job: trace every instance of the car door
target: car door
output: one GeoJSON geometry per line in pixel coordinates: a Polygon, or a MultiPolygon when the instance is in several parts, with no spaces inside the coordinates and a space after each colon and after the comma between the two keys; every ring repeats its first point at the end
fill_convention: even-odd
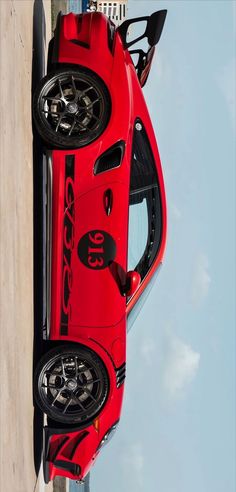
{"type": "Polygon", "coordinates": [[[72,254],[71,263],[71,269],[73,273],[70,292],[70,323],[82,326],[111,326],[117,324],[125,314],[125,298],[122,294],[122,283],[125,283],[127,264],[128,207],[128,185],[117,181],[109,184],[100,186],[83,195],[75,201],[75,247],[72,254]]]}

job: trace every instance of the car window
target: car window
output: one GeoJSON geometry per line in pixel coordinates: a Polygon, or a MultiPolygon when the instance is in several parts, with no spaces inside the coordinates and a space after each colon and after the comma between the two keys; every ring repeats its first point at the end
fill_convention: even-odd
{"type": "Polygon", "coordinates": [[[148,236],[148,218],[147,201],[145,197],[142,202],[135,205],[130,206],[129,215],[129,237],[128,260],[128,271],[135,270],[136,267],[145,250],[148,236]]]}
{"type": "Polygon", "coordinates": [[[142,122],[138,120],[135,125],[133,140],[131,169],[130,184],[129,213],[129,228],[128,251],[128,269],[137,271],[143,280],[151,266],[158,252],[161,240],[162,226],[161,203],[156,168],[154,159],[148,138],[142,122]]]}

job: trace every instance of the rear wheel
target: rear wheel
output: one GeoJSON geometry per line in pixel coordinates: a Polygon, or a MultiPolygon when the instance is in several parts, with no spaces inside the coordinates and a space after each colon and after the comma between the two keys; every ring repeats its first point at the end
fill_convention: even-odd
{"type": "Polygon", "coordinates": [[[37,130],[44,141],[48,144],[61,148],[78,148],[89,144],[100,136],[106,128],[110,116],[111,106],[109,93],[103,81],[95,74],[89,70],[80,67],[78,70],[70,69],[61,70],[51,73],[43,78],[34,95],[33,110],[34,119],[37,130]]]}
{"type": "Polygon", "coordinates": [[[70,424],[74,423],[78,424],[84,424],[94,419],[96,415],[100,412],[108,396],[109,386],[108,375],[105,367],[101,359],[93,352],[83,346],[69,345],[67,346],[61,346],[51,350],[41,359],[35,373],[34,384],[34,389],[35,399],[40,408],[51,418],[56,421],[70,424]]]}

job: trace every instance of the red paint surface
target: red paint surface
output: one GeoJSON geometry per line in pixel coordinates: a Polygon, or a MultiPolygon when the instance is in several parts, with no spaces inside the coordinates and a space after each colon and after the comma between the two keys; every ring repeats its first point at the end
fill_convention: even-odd
{"type": "MultiPolygon", "coordinates": [[[[102,438],[107,431],[120,417],[124,387],[117,388],[115,368],[120,366],[126,361],[126,317],[143,291],[163,257],[166,239],[166,204],[163,178],[158,150],[154,133],[142,91],[130,55],[123,47],[119,34],[115,34],[113,55],[108,48],[108,19],[98,12],[81,16],[70,14],[62,17],[59,47],[59,63],[71,63],[84,66],[97,73],[104,81],[111,95],[112,107],[111,117],[108,126],[100,138],[84,148],[72,151],[52,150],[53,184],[52,261],[52,293],[50,339],[72,341],[86,345],[95,351],[103,360],[108,370],[110,381],[109,397],[100,415],[99,432],[92,425],[87,428],[89,434],[79,445],[72,461],[80,465],[82,472],[78,478],[85,476],[96,458],[96,450],[102,438]],[[80,261],[77,250],[80,239],[89,231],[102,230],[110,234],[116,243],[115,265],[118,273],[127,271],[128,216],[129,206],[129,186],[133,129],[137,116],[141,119],[147,132],[156,164],[161,194],[163,231],[162,241],[158,255],[151,269],[126,307],[126,299],[121,293],[115,276],[109,267],[99,270],[88,268],[80,261]],[[121,167],[94,176],[94,165],[98,157],[120,139],[127,143],[121,167]],[[64,206],[65,196],[68,204],[67,214],[73,208],[73,240],[69,242],[66,235],[64,219],[64,206]],[[65,178],[65,156],[71,154],[75,155],[75,170],[73,184],[65,178]],[[107,215],[104,206],[104,194],[108,188],[113,191],[112,213],[107,215]],[[68,314],[68,335],[63,337],[60,333],[62,308],[68,314]],[[89,45],[88,49],[72,43],[70,39],[76,39],[89,45]],[[64,257],[65,248],[69,251],[70,265],[66,264],[64,257]],[[69,288],[69,298],[65,296],[65,274],[69,288]]],[[[49,465],[50,479],[57,475],[76,478],[69,473],[54,467],[51,450],[49,456],[49,465]]],[[[68,439],[62,447],[56,459],[68,460],[67,448],[70,440],[74,440],[75,432],[67,432],[68,439]]],[[[61,435],[53,435],[50,442],[49,450],[61,435]]]]}

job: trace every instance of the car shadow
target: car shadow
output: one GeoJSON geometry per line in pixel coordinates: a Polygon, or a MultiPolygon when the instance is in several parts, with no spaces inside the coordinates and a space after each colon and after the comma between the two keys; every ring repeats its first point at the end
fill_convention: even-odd
{"type": "MultiPolygon", "coordinates": [[[[43,352],[43,346],[42,329],[44,322],[44,304],[43,281],[43,263],[44,259],[43,244],[44,225],[43,210],[43,170],[44,156],[42,143],[35,131],[32,117],[33,145],[33,207],[34,229],[34,329],[33,352],[33,372],[43,352]]],[[[39,82],[45,73],[45,55],[46,25],[44,8],[42,0],[34,0],[33,11],[33,28],[32,73],[31,81],[32,97],[33,104],[33,94],[39,82]]],[[[34,409],[33,426],[33,435],[34,463],[36,475],[38,475],[42,457],[43,439],[43,414],[36,405],[34,409]]]]}

